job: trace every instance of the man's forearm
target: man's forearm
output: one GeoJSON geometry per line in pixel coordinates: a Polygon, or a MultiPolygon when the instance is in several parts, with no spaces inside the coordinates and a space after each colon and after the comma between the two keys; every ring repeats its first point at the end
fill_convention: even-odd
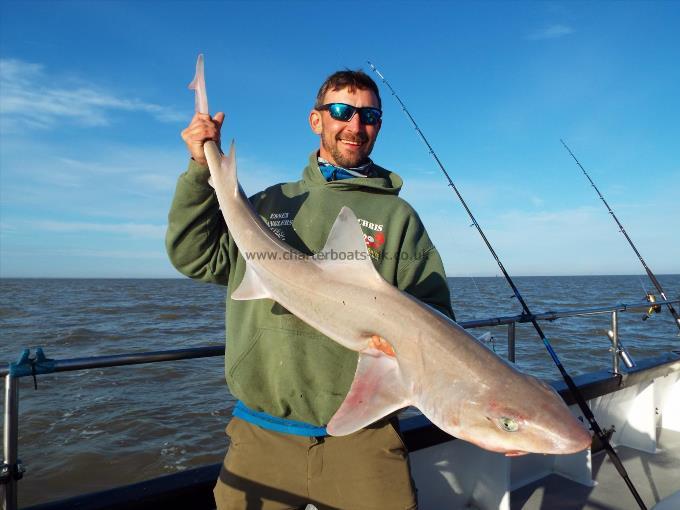
{"type": "Polygon", "coordinates": [[[170,260],[177,270],[189,277],[209,282],[218,283],[226,285],[230,266],[229,259],[229,235],[212,188],[207,183],[209,173],[207,168],[192,161],[187,172],[180,176],[168,218],[168,228],[166,234],[166,247],[170,260]]]}

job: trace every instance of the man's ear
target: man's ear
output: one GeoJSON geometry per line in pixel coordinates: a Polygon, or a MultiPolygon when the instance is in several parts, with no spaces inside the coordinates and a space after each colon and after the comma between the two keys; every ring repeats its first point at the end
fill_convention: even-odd
{"type": "Polygon", "coordinates": [[[309,115],[309,123],[312,130],[316,135],[321,135],[322,131],[322,123],[321,112],[317,110],[312,110],[309,115]]]}

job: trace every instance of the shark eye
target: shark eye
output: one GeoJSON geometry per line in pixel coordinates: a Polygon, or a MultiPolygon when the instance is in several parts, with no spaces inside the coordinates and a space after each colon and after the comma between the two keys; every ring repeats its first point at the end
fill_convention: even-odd
{"type": "Polygon", "coordinates": [[[517,423],[514,419],[506,417],[501,417],[499,420],[499,424],[501,429],[507,432],[513,432],[517,431],[519,427],[517,423]]]}

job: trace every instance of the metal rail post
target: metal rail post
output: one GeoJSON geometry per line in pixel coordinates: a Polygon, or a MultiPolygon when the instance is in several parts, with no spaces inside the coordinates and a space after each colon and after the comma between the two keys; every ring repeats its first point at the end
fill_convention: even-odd
{"type": "Polygon", "coordinates": [[[18,379],[7,373],[5,380],[4,435],[3,436],[4,458],[2,468],[2,474],[4,489],[4,494],[2,505],[3,510],[17,510],[17,480],[21,473],[21,469],[18,462],[18,410],[19,398],[18,379]]]}
{"type": "Polygon", "coordinates": [[[610,350],[613,354],[613,373],[618,376],[620,367],[619,358],[623,361],[627,369],[635,368],[636,364],[623,344],[618,333],[618,310],[612,310],[612,329],[608,331],[608,335],[612,344],[610,350]]]}
{"type": "Polygon", "coordinates": [[[515,349],[516,327],[516,322],[509,322],[507,330],[507,344],[508,358],[510,362],[515,363],[516,360],[515,355],[515,349]]]}
{"type": "Polygon", "coordinates": [[[612,345],[610,350],[612,353],[612,370],[614,375],[620,375],[619,364],[619,346],[618,323],[618,311],[612,311],[611,320],[610,340],[612,345]]]}

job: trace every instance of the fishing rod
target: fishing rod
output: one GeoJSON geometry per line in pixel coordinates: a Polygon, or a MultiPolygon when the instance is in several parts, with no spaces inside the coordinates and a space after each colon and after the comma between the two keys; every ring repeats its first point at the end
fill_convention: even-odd
{"type": "MultiPolygon", "coordinates": [[[[645,269],[648,276],[664,300],[669,301],[661,285],[644,260],[626,231],[609,205],[591,178],[572,151],[562,139],[559,140],[569,153],[595,190],[601,200],[618,226],[620,231],[625,237],[645,269]]],[[[680,330],[680,316],[671,304],[667,303],[669,311],[675,320],[677,326],[680,330]]]]}
{"type": "Polygon", "coordinates": [[[535,329],[562,376],[574,399],[607,453],[618,472],[623,479],[641,509],[646,510],[645,505],[629,477],[626,470],[617,454],[611,445],[605,432],[601,429],[587,403],[571,377],[567,372],[538,323],[536,318],[531,312],[515,284],[503,265],[462,196],[438,157],[403,102],[385,78],[369,60],[369,65],[391,92],[413,125],[447,179],[450,186],[456,194],[487,247],[496,261],[500,269],[522,307],[525,315],[529,317],[535,329]]]}

